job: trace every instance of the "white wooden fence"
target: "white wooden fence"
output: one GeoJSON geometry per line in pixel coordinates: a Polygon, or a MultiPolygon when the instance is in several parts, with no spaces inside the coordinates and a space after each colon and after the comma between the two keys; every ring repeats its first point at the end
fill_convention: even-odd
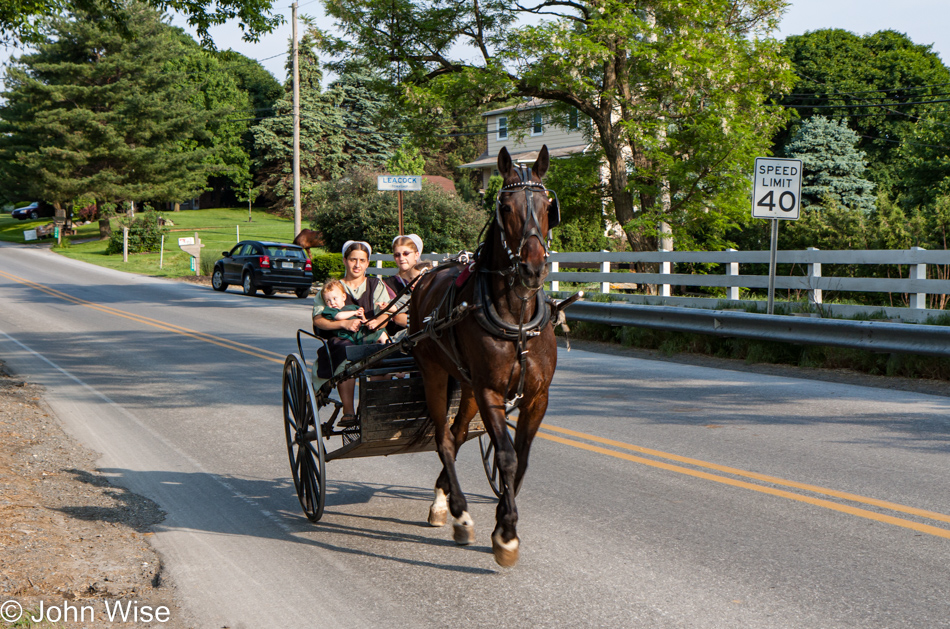
{"type": "MultiPolygon", "coordinates": [[[[551,271],[548,277],[551,292],[560,291],[562,282],[600,284],[600,291],[616,299],[639,303],[707,307],[733,301],[740,306],[740,288],[767,289],[768,273],[757,275],[743,274],[743,266],[754,264],[768,266],[769,251],[727,251],[717,252],[674,251],[670,252],[573,252],[552,254],[550,259],[551,271]],[[721,287],[727,289],[725,298],[687,298],[671,296],[671,286],[696,287],[721,287]],[[720,272],[714,268],[707,274],[672,273],[673,265],[682,263],[717,264],[720,272]],[[652,296],[615,292],[624,288],[638,288],[646,285],[656,286],[652,296]],[[659,272],[633,272],[628,269],[635,264],[654,264],[659,272]],[[560,271],[577,266],[600,268],[596,271],[560,271]]],[[[938,265],[946,278],[950,264],[950,250],[930,251],[915,247],[909,250],[874,250],[824,251],[815,249],[777,252],[777,264],[791,264],[804,271],[799,275],[776,276],[775,289],[801,291],[806,294],[810,303],[820,307],[823,303],[823,291],[888,293],[907,296],[909,308],[894,308],[898,316],[918,320],[927,313],[927,295],[950,295],[950,279],[928,279],[936,275],[938,265]],[[896,277],[834,277],[821,275],[823,265],[888,265],[896,277]],[[907,310],[917,311],[908,317],[907,310]]],[[[375,254],[371,258],[380,268],[383,261],[392,261],[391,255],[375,254]]],[[[435,261],[443,259],[444,254],[425,254],[422,258],[435,261]]],[[[379,268],[371,271],[383,275],[392,274],[396,270],[379,268]]],[[[852,311],[882,310],[878,308],[851,307],[852,311]]]]}

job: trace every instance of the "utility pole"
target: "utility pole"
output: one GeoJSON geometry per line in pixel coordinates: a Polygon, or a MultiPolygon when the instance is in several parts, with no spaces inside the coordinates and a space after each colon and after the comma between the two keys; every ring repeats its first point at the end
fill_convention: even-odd
{"type": "Polygon", "coordinates": [[[297,15],[298,5],[296,1],[292,5],[292,15],[293,25],[292,29],[293,41],[293,172],[294,232],[294,238],[301,230],[300,170],[300,110],[298,50],[297,15]]]}

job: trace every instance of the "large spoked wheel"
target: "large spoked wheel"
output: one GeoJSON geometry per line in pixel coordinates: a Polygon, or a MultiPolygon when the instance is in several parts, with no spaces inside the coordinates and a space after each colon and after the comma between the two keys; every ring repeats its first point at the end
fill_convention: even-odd
{"type": "Polygon", "coordinates": [[[483,465],[491,488],[495,495],[500,498],[502,494],[499,475],[495,453],[495,447],[487,433],[479,436],[479,443],[483,465]]]}
{"type": "Polygon", "coordinates": [[[288,455],[295,488],[303,511],[310,521],[317,522],[322,516],[325,504],[325,454],[318,413],[319,409],[311,384],[309,373],[300,357],[296,353],[286,357],[283,374],[283,409],[288,455]]]}

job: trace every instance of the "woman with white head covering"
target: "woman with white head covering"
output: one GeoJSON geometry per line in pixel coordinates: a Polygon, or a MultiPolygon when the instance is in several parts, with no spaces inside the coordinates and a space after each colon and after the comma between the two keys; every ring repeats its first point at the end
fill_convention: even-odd
{"type": "MultiPolygon", "coordinates": [[[[387,315],[381,312],[393,296],[383,282],[376,278],[365,275],[372,249],[368,242],[351,240],[345,243],[342,250],[345,269],[345,275],[341,282],[346,294],[346,303],[363,307],[367,320],[365,324],[370,330],[376,330],[386,320],[387,315]]],[[[326,306],[319,291],[315,296],[312,316],[314,332],[328,339],[329,354],[320,351],[314,366],[314,385],[317,389],[327,380],[345,367],[345,346],[354,343],[333,335],[321,335],[322,331],[332,332],[343,328],[355,333],[363,323],[358,319],[331,320],[321,316],[326,306]]],[[[353,398],[355,383],[352,379],[340,383],[338,388],[344,413],[341,423],[355,421],[353,398]]]]}
{"type": "MultiPolygon", "coordinates": [[[[388,276],[383,280],[394,294],[398,294],[414,279],[420,274],[421,270],[417,268],[423,248],[423,241],[417,234],[399,235],[394,239],[392,244],[394,260],[398,270],[396,275],[388,276]]],[[[404,311],[392,318],[395,326],[391,325],[386,331],[391,335],[395,334],[400,328],[408,326],[408,316],[404,311]]],[[[397,308],[403,306],[409,299],[410,295],[407,291],[396,303],[397,308]]]]}

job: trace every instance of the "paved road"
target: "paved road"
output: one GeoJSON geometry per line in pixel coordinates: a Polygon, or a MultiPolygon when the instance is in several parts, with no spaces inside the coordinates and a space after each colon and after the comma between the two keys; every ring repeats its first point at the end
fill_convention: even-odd
{"type": "Polygon", "coordinates": [[[438,464],[434,453],[329,463],[328,504],[324,519],[315,526],[303,519],[289,480],[280,417],[280,362],[295,346],[294,329],[307,326],[309,305],[292,297],[251,298],[192,285],[136,277],[71,262],[37,248],[0,246],[0,356],[24,377],[48,385],[50,404],[71,432],[102,454],[101,465],[117,482],[155,500],[169,513],[153,537],[197,627],[432,627],[441,626],[718,628],[950,627],[950,500],[945,483],[950,474],[950,398],[562,350],[550,407],[519,501],[522,559],[514,569],[499,569],[489,552],[495,505],[472,443],[460,455],[460,470],[476,524],[477,545],[455,548],[448,529],[430,529],[424,521],[438,464]]]}

